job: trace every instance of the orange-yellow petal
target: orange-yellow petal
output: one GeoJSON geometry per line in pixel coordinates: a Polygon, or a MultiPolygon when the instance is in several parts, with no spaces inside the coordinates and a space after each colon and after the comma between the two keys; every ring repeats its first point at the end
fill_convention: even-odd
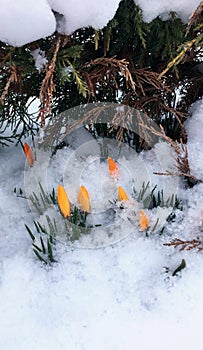
{"type": "Polygon", "coordinates": [[[81,186],[78,194],[78,201],[80,205],[82,210],[86,212],[89,212],[90,210],[90,201],[89,194],[86,188],[84,187],[86,186],[81,186]]]}
{"type": "Polygon", "coordinates": [[[108,157],[107,161],[108,159],[109,171],[111,176],[117,176],[118,174],[118,167],[115,161],[110,157],[108,157]]]}
{"type": "Polygon", "coordinates": [[[27,143],[24,143],[24,147],[22,148],[24,148],[24,152],[29,166],[31,167],[33,165],[35,158],[34,160],[34,155],[31,149],[27,143]]]}
{"type": "Polygon", "coordinates": [[[60,210],[62,214],[65,218],[70,216],[70,202],[67,194],[63,186],[59,184],[57,194],[57,199],[60,210]]]}
{"type": "Polygon", "coordinates": [[[149,219],[147,215],[144,211],[145,210],[140,210],[139,213],[139,221],[140,229],[143,231],[147,230],[147,229],[149,226],[149,219]]]}
{"type": "Polygon", "coordinates": [[[125,199],[125,201],[129,200],[128,196],[127,195],[123,188],[120,186],[118,188],[118,197],[119,201],[124,201],[125,199]]]}

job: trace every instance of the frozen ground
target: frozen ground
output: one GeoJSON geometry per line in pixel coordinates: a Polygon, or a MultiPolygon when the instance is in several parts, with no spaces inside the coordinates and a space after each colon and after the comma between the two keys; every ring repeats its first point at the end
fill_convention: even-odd
{"type": "MultiPolygon", "coordinates": [[[[20,147],[0,148],[1,163],[0,172],[0,219],[1,223],[0,242],[0,350],[22,350],[26,349],[43,350],[109,350],[150,349],[154,350],[171,349],[198,350],[202,349],[202,326],[203,304],[203,258],[202,253],[184,251],[180,253],[172,248],[164,247],[163,243],[175,237],[184,238],[194,238],[201,235],[202,219],[202,204],[203,185],[199,184],[192,189],[184,190],[180,188],[180,195],[186,202],[183,219],[178,214],[176,222],[172,223],[161,237],[155,234],[148,238],[136,228],[128,237],[115,244],[96,249],[75,248],[62,243],[57,244],[58,263],[48,267],[44,266],[37,260],[32,251],[30,239],[23,224],[32,225],[32,215],[26,199],[18,198],[13,192],[14,187],[23,188],[26,175],[24,155],[20,147]],[[184,258],[186,262],[186,268],[173,277],[172,273],[184,258]]],[[[203,166],[202,159],[202,135],[199,127],[202,117],[203,102],[199,101],[193,109],[193,116],[187,125],[188,135],[188,147],[192,173],[202,178],[203,166]]],[[[54,170],[46,176],[51,181],[59,183],[61,170],[65,180],[67,162],[60,168],[61,161],[68,150],[63,149],[56,154],[49,166],[54,170]]],[[[81,180],[86,182],[86,186],[92,184],[92,178],[88,184],[88,167],[81,180]]],[[[105,171],[95,180],[97,184],[107,176],[105,171]]],[[[145,157],[153,167],[152,156],[149,152],[145,157]]],[[[90,163],[91,174],[94,175],[94,162],[90,163]]],[[[127,170],[135,163],[128,161],[127,170]]],[[[71,194],[73,201],[75,191],[71,194]]],[[[94,191],[99,187],[95,186],[94,191]]]]}

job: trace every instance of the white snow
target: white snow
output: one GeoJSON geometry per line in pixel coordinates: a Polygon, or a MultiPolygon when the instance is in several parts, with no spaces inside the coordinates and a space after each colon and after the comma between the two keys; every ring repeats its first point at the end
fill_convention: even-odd
{"type": "MultiPolygon", "coordinates": [[[[32,227],[33,216],[26,199],[16,197],[13,191],[14,187],[24,188],[24,179],[30,171],[37,175],[37,166],[24,171],[25,159],[20,146],[0,149],[1,164],[0,173],[0,218],[1,222],[0,239],[0,349],[5,350],[22,350],[27,349],[56,350],[94,350],[155,349],[159,350],[166,349],[202,350],[201,334],[202,330],[203,298],[202,290],[203,272],[203,254],[192,251],[179,252],[162,244],[175,237],[180,238],[202,236],[201,206],[203,190],[202,183],[189,190],[180,189],[180,196],[186,200],[184,211],[177,214],[176,220],[168,226],[166,233],[161,236],[154,234],[148,238],[135,227],[127,237],[116,244],[97,249],[74,248],[64,243],[57,243],[57,253],[58,263],[48,267],[43,266],[33,255],[30,238],[25,230],[24,223],[32,227]],[[176,276],[172,277],[172,273],[184,257],[187,267],[176,276]],[[167,266],[170,272],[165,272],[167,266]]],[[[194,105],[191,120],[187,122],[188,145],[192,171],[202,174],[203,161],[194,162],[202,153],[202,133],[199,126],[201,122],[203,100],[194,105]]],[[[45,176],[50,186],[68,177],[67,168],[72,151],[68,147],[56,152],[49,165],[44,164],[43,170],[39,177],[45,176]]],[[[88,163],[81,178],[90,187],[94,180],[97,185],[104,180],[105,186],[94,186],[94,191],[103,189],[104,194],[108,186],[104,163],[101,168],[99,178],[92,176],[97,173],[98,165],[95,158],[88,158],[88,163]]],[[[132,155],[124,163],[124,157],[117,158],[121,168],[124,176],[119,180],[124,187],[128,185],[128,173],[124,170],[142,163],[156,167],[156,161],[151,151],[144,158],[142,154],[132,162],[132,155]]],[[[73,177],[78,173],[72,165],[73,177]]],[[[130,192],[131,185],[125,189],[130,192]]]]}
{"type": "Polygon", "coordinates": [[[41,71],[44,67],[48,61],[46,57],[45,56],[45,52],[41,50],[39,48],[34,50],[31,53],[31,54],[33,57],[35,62],[35,66],[38,71],[41,72],[41,71]]]}
{"type": "Polygon", "coordinates": [[[69,34],[75,30],[83,27],[90,26],[96,29],[100,29],[108,23],[108,21],[112,19],[117,9],[120,0],[100,0],[99,3],[94,0],[84,0],[86,1],[78,0],[48,0],[48,2],[53,10],[54,10],[61,14],[65,17],[65,23],[61,26],[61,31],[69,34]]]}
{"type": "MultiPolygon", "coordinates": [[[[113,17],[119,5],[120,0],[100,0],[99,3],[94,0],[28,0],[30,1],[22,0],[15,1],[11,0],[0,0],[0,40],[14,46],[20,46],[36,40],[53,34],[56,29],[60,32],[70,34],[75,30],[87,26],[91,26],[97,29],[101,28],[107,24],[113,17]],[[57,11],[56,17],[53,11],[57,11]]],[[[149,22],[159,15],[164,19],[168,18],[169,11],[176,11],[183,21],[187,21],[189,17],[199,4],[199,0],[168,0],[136,0],[136,3],[142,8],[145,21],[149,22]]]]}
{"type": "Polygon", "coordinates": [[[203,103],[201,99],[200,101],[196,102],[191,108],[192,117],[188,119],[186,125],[186,129],[188,136],[188,142],[187,144],[189,160],[191,171],[191,173],[199,179],[203,179],[203,154],[202,149],[203,151],[203,139],[202,135],[203,125],[203,120],[202,116],[203,110],[203,103]],[[196,155],[195,157],[192,155],[196,155]]]}
{"type": "Polygon", "coordinates": [[[190,16],[200,3],[200,0],[192,0],[194,1],[188,0],[161,0],[163,1],[157,0],[136,0],[135,2],[140,6],[143,12],[143,16],[145,21],[149,22],[151,21],[155,18],[160,15],[164,20],[167,19],[170,12],[173,11],[177,12],[178,16],[185,22],[187,22],[190,16]]]}
{"type": "Polygon", "coordinates": [[[50,35],[55,31],[56,25],[55,18],[46,0],[20,0],[16,1],[10,0],[0,0],[0,40],[14,46],[21,46],[28,43],[50,35]]]}

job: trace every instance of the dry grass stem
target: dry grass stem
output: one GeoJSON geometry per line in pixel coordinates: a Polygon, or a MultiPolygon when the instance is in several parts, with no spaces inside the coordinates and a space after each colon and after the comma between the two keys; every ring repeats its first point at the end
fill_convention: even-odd
{"type": "Polygon", "coordinates": [[[41,121],[41,126],[42,128],[45,124],[45,117],[51,113],[51,105],[53,94],[55,90],[55,85],[53,79],[54,72],[56,63],[57,54],[59,50],[61,41],[61,38],[59,37],[56,43],[55,49],[54,52],[53,57],[50,63],[47,63],[46,68],[46,74],[42,82],[41,88],[40,91],[40,100],[41,104],[39,113],[37,119],[41,121]]]}

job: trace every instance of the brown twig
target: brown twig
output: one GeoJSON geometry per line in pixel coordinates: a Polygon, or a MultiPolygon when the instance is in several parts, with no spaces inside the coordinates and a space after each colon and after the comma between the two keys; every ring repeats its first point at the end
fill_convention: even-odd
{"type": "Polygon", "coordinates": [[[98,58],[89,62],[84,65],[80,71],[81,75],[86,82],[88,87],[89,99],[92,95],[96,99],[96,84],[100,83],[102,85],[106,84],[107,85],[118,90],[119,86],[117,81],[118,79],[118,75],[125,77],[126,85],[135,91],[135,83],[132,77],[132,75],[128,67],[128,62],[124,59],[118,59],[114,56],[110,58],[104,57],[98,58]]]}
{"type": "Polygon", "coordinates": [[[184,174],[184,176],[190,176],[190,170],[188,158],[188,154],[187,147],[183,144],[182,139],[180,143],[171,139],[170,137],[165,134],[164,128],[160,125],[160,131],[150,128],[151,132],[155,134],[157,136],[163,138],[171,145],[175,152],[177,156],[175,159],[177,163],[177,167],[179,171],[180,174],[184,174]]]}
{"type": "Polygon", "coordinates": [[[175,239],[175,240],[168,243],[165,243],[164,246],[171,246],[175,248],[179,248],[179,251],[187,250],[189,251],[193,249],[197,249],[198,252],[203,251],[203,243],[198,237],[197,239],[187,240],[186,241],[179,239],[175,239]]]}
{"type": "Polygon", "coordinates": [[[160,124],[160,131],[157,130],[152,127],[148,127],[147,125],[143,125],[146,129],[150,130],[153,134],[159,137],[163,138],[171,145],[174,150],[176,154],[176,157],[173,156],[176,162],[176,166],[178,170],[178,172],[173,172],[169,171],[163,172],[155,172],[153,173],[157,175],[174,176],[181,176],[194,180],[194,183],[203,182],[201,179],[197,179],[194,175],[191,174],[188,158],[188,152],[187,148],[180,139],[180,143],[171,139],[170,137],[166,135],[164,130],[162,126],[160,124]]]}
{"type": "Polygon", "coordinates": [[[45,124],[45,117],[51,113],[51,102],[53,97],[53,93],[55,90],[55,85],[53,80],[53,76],[55,68],[56,62],[57,54],[59,50],[61,42],[61,38],[59,37],[58,37],[55,48],[53,56],[51,62],[46,65],[46,74],[42,82],[41,88],[40,91],[40,100],[41,104],[39,112],[37,119],[38,120],[40,119],[42,128],[45,124]]]}
{"type": "Polygon", "coordinates": [[[166,171],[165,173],[163,172],[154,172],[152,173],[156,175],[171,176],[183,176],[193,179],[194,181],[201,182],[202,184],[203,180],[199,179],[198,179],[194,176],[190,174],[187,174],[179,172],[175,173],[175,172],[166,171]]]}
{"type": "Polygon", "coordinates": [[[197,24],[198,23],[202,23],[203,19],[203,1],[201,1],[199,5],[195,11],[194,11],[190,17],[190,19],[187,26],[186,33],[186,37],[189,34],[191,27],[197,24]]]}

